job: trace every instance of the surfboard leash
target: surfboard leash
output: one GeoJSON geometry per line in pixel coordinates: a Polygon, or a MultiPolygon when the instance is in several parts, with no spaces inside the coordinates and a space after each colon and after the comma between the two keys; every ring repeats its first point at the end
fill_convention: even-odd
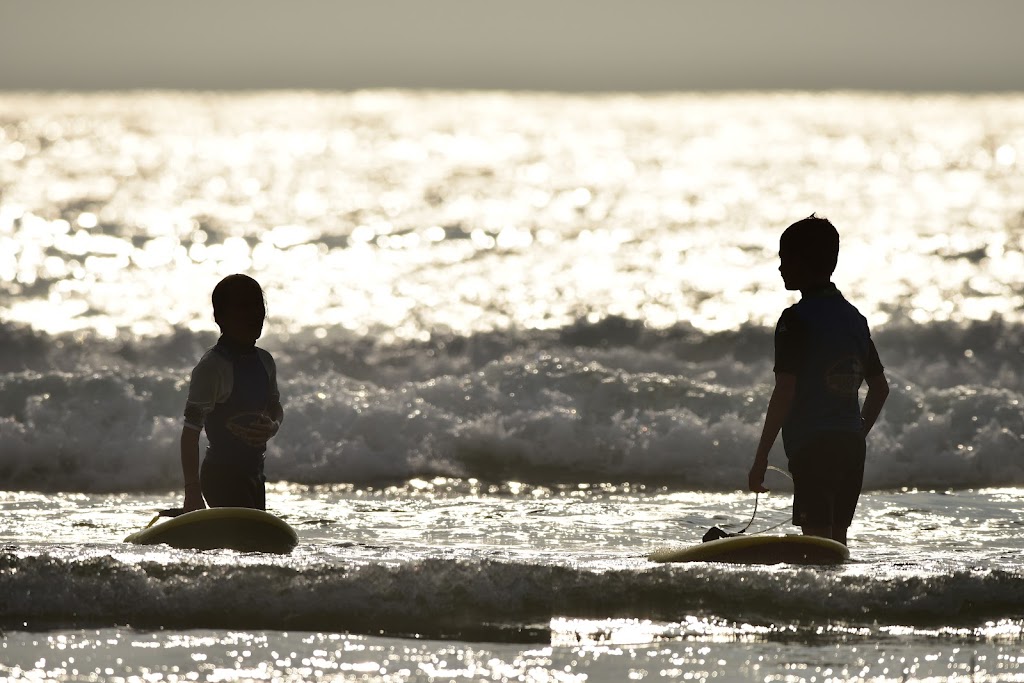
{"type": "Polygon", "coordinates": [[[172,508],[168,509],[160,510],[144,528],[147,529],[151,527],[162,517],[177,517],[184,513],[184,508],[172,508]]]}
{"type": "Polygon", "coordinates": [[[758,510],[759,496],[759,492],[755,492],[755,502],[752,515],[750,519],[746,525],[739,531],[734,533],[738,534],[742,534],[746,532],[752,524],[756,516],[758,510]]]}
{"type": "MultiPolygon", "coordinates": [[[[759,492],[755,492],[755,502],[753,511],[750,519],[742,529],[736,532],[727,532],[717,526],[714,526],[706,532],[701,541],[706,542],[712,540],[740,535],[744,534],[752,525],[757,515],[759,502],[759,492]]],[[[788,523],[793,518],[791,517],[782,522],[762,530],[754,532],[750,535],[755,535],[769,531],[788,523]]],[[[787,472],[778,467],[769,465],[767,469],[776,471],[784,475],[792,481],[792,476],[787,472]]]]}
{"type": "MultiPolygon", "coordinates": [[[[788,523],[792,520],[792,515],[782,522],[755,532],[751,535],[756,535],[773,530],[788,523]]],[[[752,524],[756,515],[758,506],[758,499],[759,493],[755,492],[755,500],[754,513],[747,525],[740,533],[745,532],[752,524]]],[[[792,481],[793,481],[792,477],[789,472],[770,464],[767,469],[777,471],[792,481]]]]}

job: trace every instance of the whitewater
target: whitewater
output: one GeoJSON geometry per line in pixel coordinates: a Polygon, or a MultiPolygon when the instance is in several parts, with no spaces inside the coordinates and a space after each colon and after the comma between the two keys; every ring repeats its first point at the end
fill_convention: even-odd
{"type": "MultiPolygon", "coordinates": [[[[12,680],[637,680],[1023,680],[1024,420],[1024,315],[1024,97],[997,96],[770,93],[629,95],[369,91],[350,93],[256,93],[4,94],[0,104],[0,675],[12,680]],[[772,335],[779,312],[795,301],[777,274],[778,235],[788,224],[813,212],[830,217],[843,237],[835,284],[868,318],[893,392],[870,439],[864,496],[851,532],[852,562],[837,568],[654,565],[645,558],[655,548],[696,543],[708,526],[744,527],[755,505],[744,485],[773,383],[772,335]],[[300,546],[287,557],[129,547],[122,539],[182,499],[178,441],[190,369],[218,337],[208,297],[215,282],[244,271],[264,285],[269,317],[260,344],[275,356],[286,419],[267,454],[268,508],[299,530],[300,546]]],[[[771,472],[750,531],[789,534],[790,482],[771,472]]],[[[770,462],[786,468],[780,442],[770,462]]]]}

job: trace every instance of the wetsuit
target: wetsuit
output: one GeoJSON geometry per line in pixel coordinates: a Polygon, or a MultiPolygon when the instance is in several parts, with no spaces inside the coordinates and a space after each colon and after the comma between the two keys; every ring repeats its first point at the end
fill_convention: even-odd
{"type": "Polygon", "coordinates": [[[265,509],[265,488],[264,463],[266,443],[254,447],[237,437],[234,432],[237,426],[248,426],[280,401],[274,360],[267,351],[253,346],[238,345],[222,337],[213,348],[206,352],[193,371],[185,411],[185,426],[197,430],[205,429],[209,443],[200,473],[201,488],[207,504],[212,507],[236,506],[265,509]]]}
{"type": "Polygon", "coordinates": [[[863,483],[865,448],[858,390],[865,378],[882,374],[883,368],[869,332],[867,321],[831,283],[822,289],[804,291],[801,301],[783,311],[775,332],[775,372],[797,375],[796,392],[791,410],[783,427],[783,441],[794,483],[794,523],[799,526],[847,528],[851,523],[863,483]]]}

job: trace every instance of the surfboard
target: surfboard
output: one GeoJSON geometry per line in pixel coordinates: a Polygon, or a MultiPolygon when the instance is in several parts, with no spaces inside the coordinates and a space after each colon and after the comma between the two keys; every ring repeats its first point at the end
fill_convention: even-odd
{"type": "Polygon", "coordinates": [[[136,544],[166,544],[176,548],[201,550],[216,549],[230,549],[245,552],[289,553],[299,543],[295,529],[279,518],[262,510],[236,507],[220,507],[204,509],[178,515],[158,524],[159,515],[145,528],[128,536],[124,542],[136,544]]]}
{"type": "Polygon", "coordinates": [[[710,541],[687,547],[660,550],[649,554],[648,559],[655,562],[719,562],[749,564],[839,564],[849,559],[849,551],[846,546],[834,540],[815,536],[797,535],[776,536],[739,535],[710,541]]]}

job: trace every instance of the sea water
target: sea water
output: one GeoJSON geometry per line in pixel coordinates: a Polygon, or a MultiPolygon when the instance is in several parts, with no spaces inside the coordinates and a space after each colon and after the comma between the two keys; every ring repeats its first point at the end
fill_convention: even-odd
{"type": "MultiPolygon", "coordinates": [[[[0,677],[15,680],[527,680],[1024,680],[1024,414],[1024,277],[1024,97],[830,93],[587,95],[383,91],[347,93],[3,94],[0,106],[0,677]],[[814,211],[832,218],[843,236],[836,284],[869,320],[893,391],[870,441],[864,494],[851,533],[852,561],[840,567],[660,565],[645,560],[652,549],[696,543],[711,525],[760,533],[790,533],[791,482],[772,470],[759,500],[743,490],[772,384],[772,330],[781,310],[795,301],[777,274],[778,235],[786,225],[814,211]],[[268,508],[297,528],[301,545],[288,556],[130,546],[122,539],[182,499],[177,439],[190,369],[217,337],[208,298],[215,282],[233,271],[253,274],[266,290],[269,318],[260,343],[276,357],[287,420],[267,451],[268,508]]],[[[780,443],[770,462],[786,468],[780,443]]]]}

